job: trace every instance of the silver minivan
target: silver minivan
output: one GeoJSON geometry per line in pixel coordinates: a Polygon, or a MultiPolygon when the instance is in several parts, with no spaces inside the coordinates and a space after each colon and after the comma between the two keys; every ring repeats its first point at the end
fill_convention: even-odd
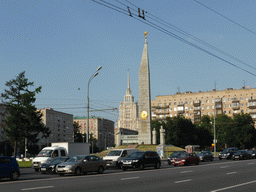
{"type": "Polygon", "coordinates": [[[129,156],[131,153],[139,151],[138,149],[113,149],[115,150],[111,150],[104,158],[103,156],[103,160],[105,160],[107,164],[108,169],[110,167],[116,167],[120,168],[120,166],[121,160],[122,160],[129,156]]]}

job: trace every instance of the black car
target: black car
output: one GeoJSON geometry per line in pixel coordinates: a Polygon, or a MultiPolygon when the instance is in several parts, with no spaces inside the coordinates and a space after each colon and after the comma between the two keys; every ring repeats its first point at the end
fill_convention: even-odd
{"type": "Polygon", "coordinates": [[[200,151],[202,152],[198,152],[197,155],[200,159],[202,161],[204,161],[208,160],[213,161],[214,158],[212,153],[209,151],[200,151]]]}
{"type": "Polygon", "coordinates": [[[243,150],[239,150],[235,152],[232,157],[233,157],[233,160],[237,160],[236,159],[240,160],[251,159],[252,158],[251,154],[247,151],[243,150]]]}
{"type": "Polygon", "coordinates": [[[40,170],[42,174],[49,173],[56,173],[56,166],[61,163],[64,162],[65,162],[70,158],[66,158],[60,157],[59,158],[55,158],[50,162],[52,163],[42,164],[41,165],[40,170]]]}
{"type": "Polygon", "coordinates": [[[170,157],[168,157],[168,164],[171,165],[175,160],[175,158],[176,160],[178,156],[179,158],[180,154],[187,153],[186,151],[175,151],[175,153],[174,151],[170,157]]]}
{"type": "Polygon", "coordinates": [[[121,159],[121,164],[122,170],[126,171],[128,168],[132,168],[140,170],[144,169],[144,167],[153,167],[157,169],[159,169],[161,165],[161,161],[160,157],[157,152],[153,151],[149,151],[141,152],[143,151],[139,151],[131,154],[126,158],[122,160],[121,159]]]}
{"type": "Polygon", "coordinates": [[[227,148],[223,150],[223,151],[219,153],[219,160],[226,159],[231,159],[233,155],[238,149],[235,147],[231,148],[227,148]]]}
{"type": "Polygon", "coordinates": [[[5,178],[9,178],[13,181],[18,179],[20,175],[19,166],[15,158],[13,157],[9,157],[1,156],[0,159],[0,179],[5,178]]]}
{"type": "Polygon", "coordinates": [[[252,149],[248,151],[251,155],[253,160],[254,159],[256,158],[256,151],[253,149],[252,149]]]}

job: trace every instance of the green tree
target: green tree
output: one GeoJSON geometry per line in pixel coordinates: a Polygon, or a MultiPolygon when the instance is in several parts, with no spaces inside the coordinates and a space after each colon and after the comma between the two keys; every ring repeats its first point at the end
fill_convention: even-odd
{"type": "Polygon", "coordinates": [[[35,82],[28,82],[28,78],[25,78],[25,72],[21,72],[14,80],[7,81],[5,85],[9,88],[9,90],[5,89],[3,94],[1,92],[2,101],[4,105],[6,105],[7,110],[9,114],[3,122],[7,125],[3,129],[5,134],[9,140],[12,144],[14,149],[14,156],[16,156],[17,144],[22,144],[26,138],[32,143],[37,143],[39,140],[39,133],[42,138],[45,137],[46,139],[49,135],[50,131],[48,127],[47,129],[41,121],[42,113],[35,108],[34,104],[36,100],[34,95],[41,92],[41,86],[32,91],[29,90],[29,87],[33,86],[35,82]]]}
{"type": "Polygon", "coordinates": [[[85,139],[86,138],[86,134],[84,134],[84,135],[80,133],[80,130],[81,126],[78,126],[80,125],[76,122],[74,122],[73,125],[74,138],[74,142],[82,142],[83,140],[83,135],[85,139]]]}

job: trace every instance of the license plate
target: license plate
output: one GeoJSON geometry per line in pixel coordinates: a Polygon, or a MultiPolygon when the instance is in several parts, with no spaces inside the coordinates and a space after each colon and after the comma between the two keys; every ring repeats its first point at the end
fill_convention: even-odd
{"type": "Polygon", "coordinates": [[[41,168],[42,171],[46,171],[46,168],[41,168]]]}
{"type": "Polygon", "coordinates": [[[174,162],[178,164],[179,164],[179,161],[174,162]]]}
{"type": "Polygon", "coordinates": [[[171,162],[174,162],[174,160],[171,160],[171,162]]]}
{"type": "Polygon", "coordinates": [[[63,168],[59,168],[56,170],[60,171],[63,171],[63,168]]]}
{"type": "Polygon", "coordinates": [[[239,158],[239,156],[235,156],[235,158],[239,158]]]}
{"type": "Polygon", "coordinates": [[[107,166],[110,166],[112,164],[107,164],[107,166]]]}
{"type": "Polygon", "coordinates": [[[123,162],[123,164],[131,164],[131,162],[123,162]]]}
{"type": "Polygon", "coordinates": [[[34,166],[38,166],[38,164],[34,164],[34,166]]]}

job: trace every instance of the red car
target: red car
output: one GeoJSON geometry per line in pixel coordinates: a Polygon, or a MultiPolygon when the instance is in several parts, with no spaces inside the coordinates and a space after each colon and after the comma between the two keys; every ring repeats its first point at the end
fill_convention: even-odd
{"type": "Polygon", "coordinates": [[[185,165],[194,164],[198,165],[200,161],[199,157],[194,153],[185,153],[183,154],[182,154],[176,159],[175,160],[173,163],[174,166],[180,165],[184,165],[185,167],[185,165]]]}

